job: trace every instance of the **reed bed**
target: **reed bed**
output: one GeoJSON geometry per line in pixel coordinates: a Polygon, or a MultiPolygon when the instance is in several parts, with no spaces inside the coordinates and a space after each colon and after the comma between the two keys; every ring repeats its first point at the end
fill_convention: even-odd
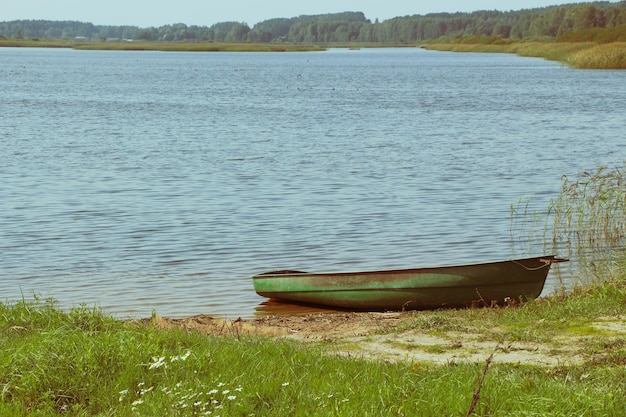
{"type": "Polygon", "coordinates": [[[530,43],[523,43],[517,44],[512,48],[512,52],[525,57],[539,57],[549,60],[567,63],[569,57],[574,53],[592,48],[596,45],[592,43],[552,43],[532,42],[530,43]]]}
{"type": "Polygon", "coordinates": [[[602,165],[596,171],[579,173],[573,180],[566,176],[562,178],[561,191],[557,197],[551,200],[547,208],[537,207],[530,197],[521,199],[515,204],[511,204],[511,236],[516,246],[529,246],[521,249],[535,251],[540,244],[543,250],[569,257],[573,261],[566,267],[577,276],[574,284],[588,283],[602,280],[620,273],[626,266],[622,261],[626,258],[626,177],[626,162],[622,165],[611,168],[602,165]]]}
{"type": "Polygon", "coordinates": [[[615,42],[603,44],[599,44],[592,42],[518,42],[509,44],[491,43],[478,43],[474,44],[462,43],[440,43],[424,45],[424,48],[443,51],[462,52],[503,53],[511,53],[526,57],[538,57],[563,63],[579,69],[626,69],[626,42],[615,42]]]}
{"type": "Polygon", "coordinates": [[[563,176],[561,192],[558,197],[551,202],[547,213],[552,222],[552,243],[555,247],[564,243],[570,253],[575,254],[582,266],[589,268],[587,275],[598,277],[607,275],[606,269],[614,267],[615,261],[625,258],[624,243],[626,236],[626,163],[621,167],[609,168],[603,165],[594,172],[582,172],[573,180],[563,176]]]}
{"type": "Polygon", "coordinates": [[[626,42],[615,42],[613,43],[603,44],[599,45],[579,51],[570,55],[567,59],[568,64],[574,67],[584,69],[626,69],[626,42]]]}

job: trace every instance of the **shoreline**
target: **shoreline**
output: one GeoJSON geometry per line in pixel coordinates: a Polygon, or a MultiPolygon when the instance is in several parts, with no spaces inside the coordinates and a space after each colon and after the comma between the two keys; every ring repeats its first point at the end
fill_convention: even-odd
{"type": "MultiPolygon", "coordinates": [[[[582,364],[585,360],[585,350],[590,338],[586,335],[562,331],[554,332],[545,342],[517,340],[477,328],[466,331],[459,329],[420,328],[413,324],[423,316],[425,321],[434,314],[455,316],[455,310],[441,310],[434,312],[341,312],[313,313],[301,315],[276,315],[250,319],[222,319],[206,314],[177,318],[158,316],[131,321],[131,323],[169,330],[177,329],[220,337],[261,337],[293,340],[300,343],[323,343],[329,352],[343,356],[363,358],[376,361],[399,362],[406,361],[420,363],[425,362],[437,364],[484,362],[491,354],[495,363],[519,364],[530,364],[547,367],[582,364]]],[[[626,317],[621,315],[603,317],[588,324],[595,331],[607,337],[626,337],[626,317]]],[[[481,314],[488,314],[489,309],[480,309],[481,314]]]]}
{"type": "Polygon", "coordinates": [[[196,43],[176,42],[120,41],[110,42],[64,40],[0,39],[0,47],[15,47],[64,48],[81,50],[188,52],[319,52],[334,48],[357,50],[363,48],[386,48],[395,47],[414,48],[418,47],[426,50],[446,52],[503,53],[515,54],[519,56],[541,58],[562,63],[577,69],[602,69],[613,70],[626,69],[626,42],[597,43],[593,42],[531,42],[523,41],[499,43],[471,43],[459,42],[439,43],[435,40],[421,43],[365,44],[358,43],[318,44],[294,43],[246,43],[224,42],[200,42],[196,43]]]}

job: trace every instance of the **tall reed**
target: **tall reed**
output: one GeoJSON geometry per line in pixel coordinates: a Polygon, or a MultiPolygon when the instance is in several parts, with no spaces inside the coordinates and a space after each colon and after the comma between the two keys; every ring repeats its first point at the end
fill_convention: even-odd
{"type": "Polygon", "coordinates": [[[571,54],[566,61],[572,66],[576,68],[587,69],[626,69],[626,42],[615,42],[611,43],[599,45],[571,54]]]}
{"type": "Polygon", "coordinates": [[[562,180],[561,194],[552,201],[548,209],[548,215],[552,220],[552,234],[551,241],[554,246],[565,244],[570,252],[577,255],[581,264],[596,268],[600,265],[610,266],[614,259],[624,257],[624,241],[626,236],[626,165],[612,169],[602,166],[592,173],[584,171],[574,181],[564,176],[562,180]]]}
{"type": "Polygon", "coordinates": [[[458,43],[448,40],[444,41],[440,43],[425,44],[423,48],[444,51],[463,52],[498,53],[512,53],[526,57],[539,57],[549,60],[561,62],[574,68],[585,69],[626,69],[626,42],[614,42],[603,44],[599,44],[592,42],[521,42],[500,44],[479,42],[473,43],[458,43]]]}

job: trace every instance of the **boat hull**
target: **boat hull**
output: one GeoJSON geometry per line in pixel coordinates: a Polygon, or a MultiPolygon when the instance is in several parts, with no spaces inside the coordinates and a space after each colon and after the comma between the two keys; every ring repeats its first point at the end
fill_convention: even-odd
{"type": "Polygon", "coordinates": [[[317,305],[343,309],[379,311],[392,310],[434,309],[448,307],[486,306],[505,303],[509,300],[516,301],[537,298],[543,289],[551,264],[562,260],[550,256],[538,257],[478,264],[397,270],[356,272],[322,273],[310,273],[295,271],[276,271],[253,276],[254,289],[261,296],[280,301],[301,304],[317,305]]]}

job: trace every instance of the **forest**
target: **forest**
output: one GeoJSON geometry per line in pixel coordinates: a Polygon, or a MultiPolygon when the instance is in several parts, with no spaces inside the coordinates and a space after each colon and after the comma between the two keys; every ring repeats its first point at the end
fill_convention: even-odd
{"type": "Polygon", "coordinates": [[[361,12],[350,12],[269,19],[255,24],[252,28],[242,22],[222,22],[207,26],[188,25],[179,23],[157,27],[142,28],[135,26],[103,26],[85,22],[71,21],[22,20],[0,22],[0,39],[78,39],[104,41],[135,40],[169,42],[241,42],[282,43],[343,43],[347,42],[380,43],[407,43],[439,39],[478,36],[488,36],[513,40],[558,40],[571,33],[598,28],[615,28],[626,24],[626,1],[614,2],[603,1],[571,4],[513,11],[484,10],[467,13],[437,13],[397,17],[382,21],[371,21],[361,12]]]}

